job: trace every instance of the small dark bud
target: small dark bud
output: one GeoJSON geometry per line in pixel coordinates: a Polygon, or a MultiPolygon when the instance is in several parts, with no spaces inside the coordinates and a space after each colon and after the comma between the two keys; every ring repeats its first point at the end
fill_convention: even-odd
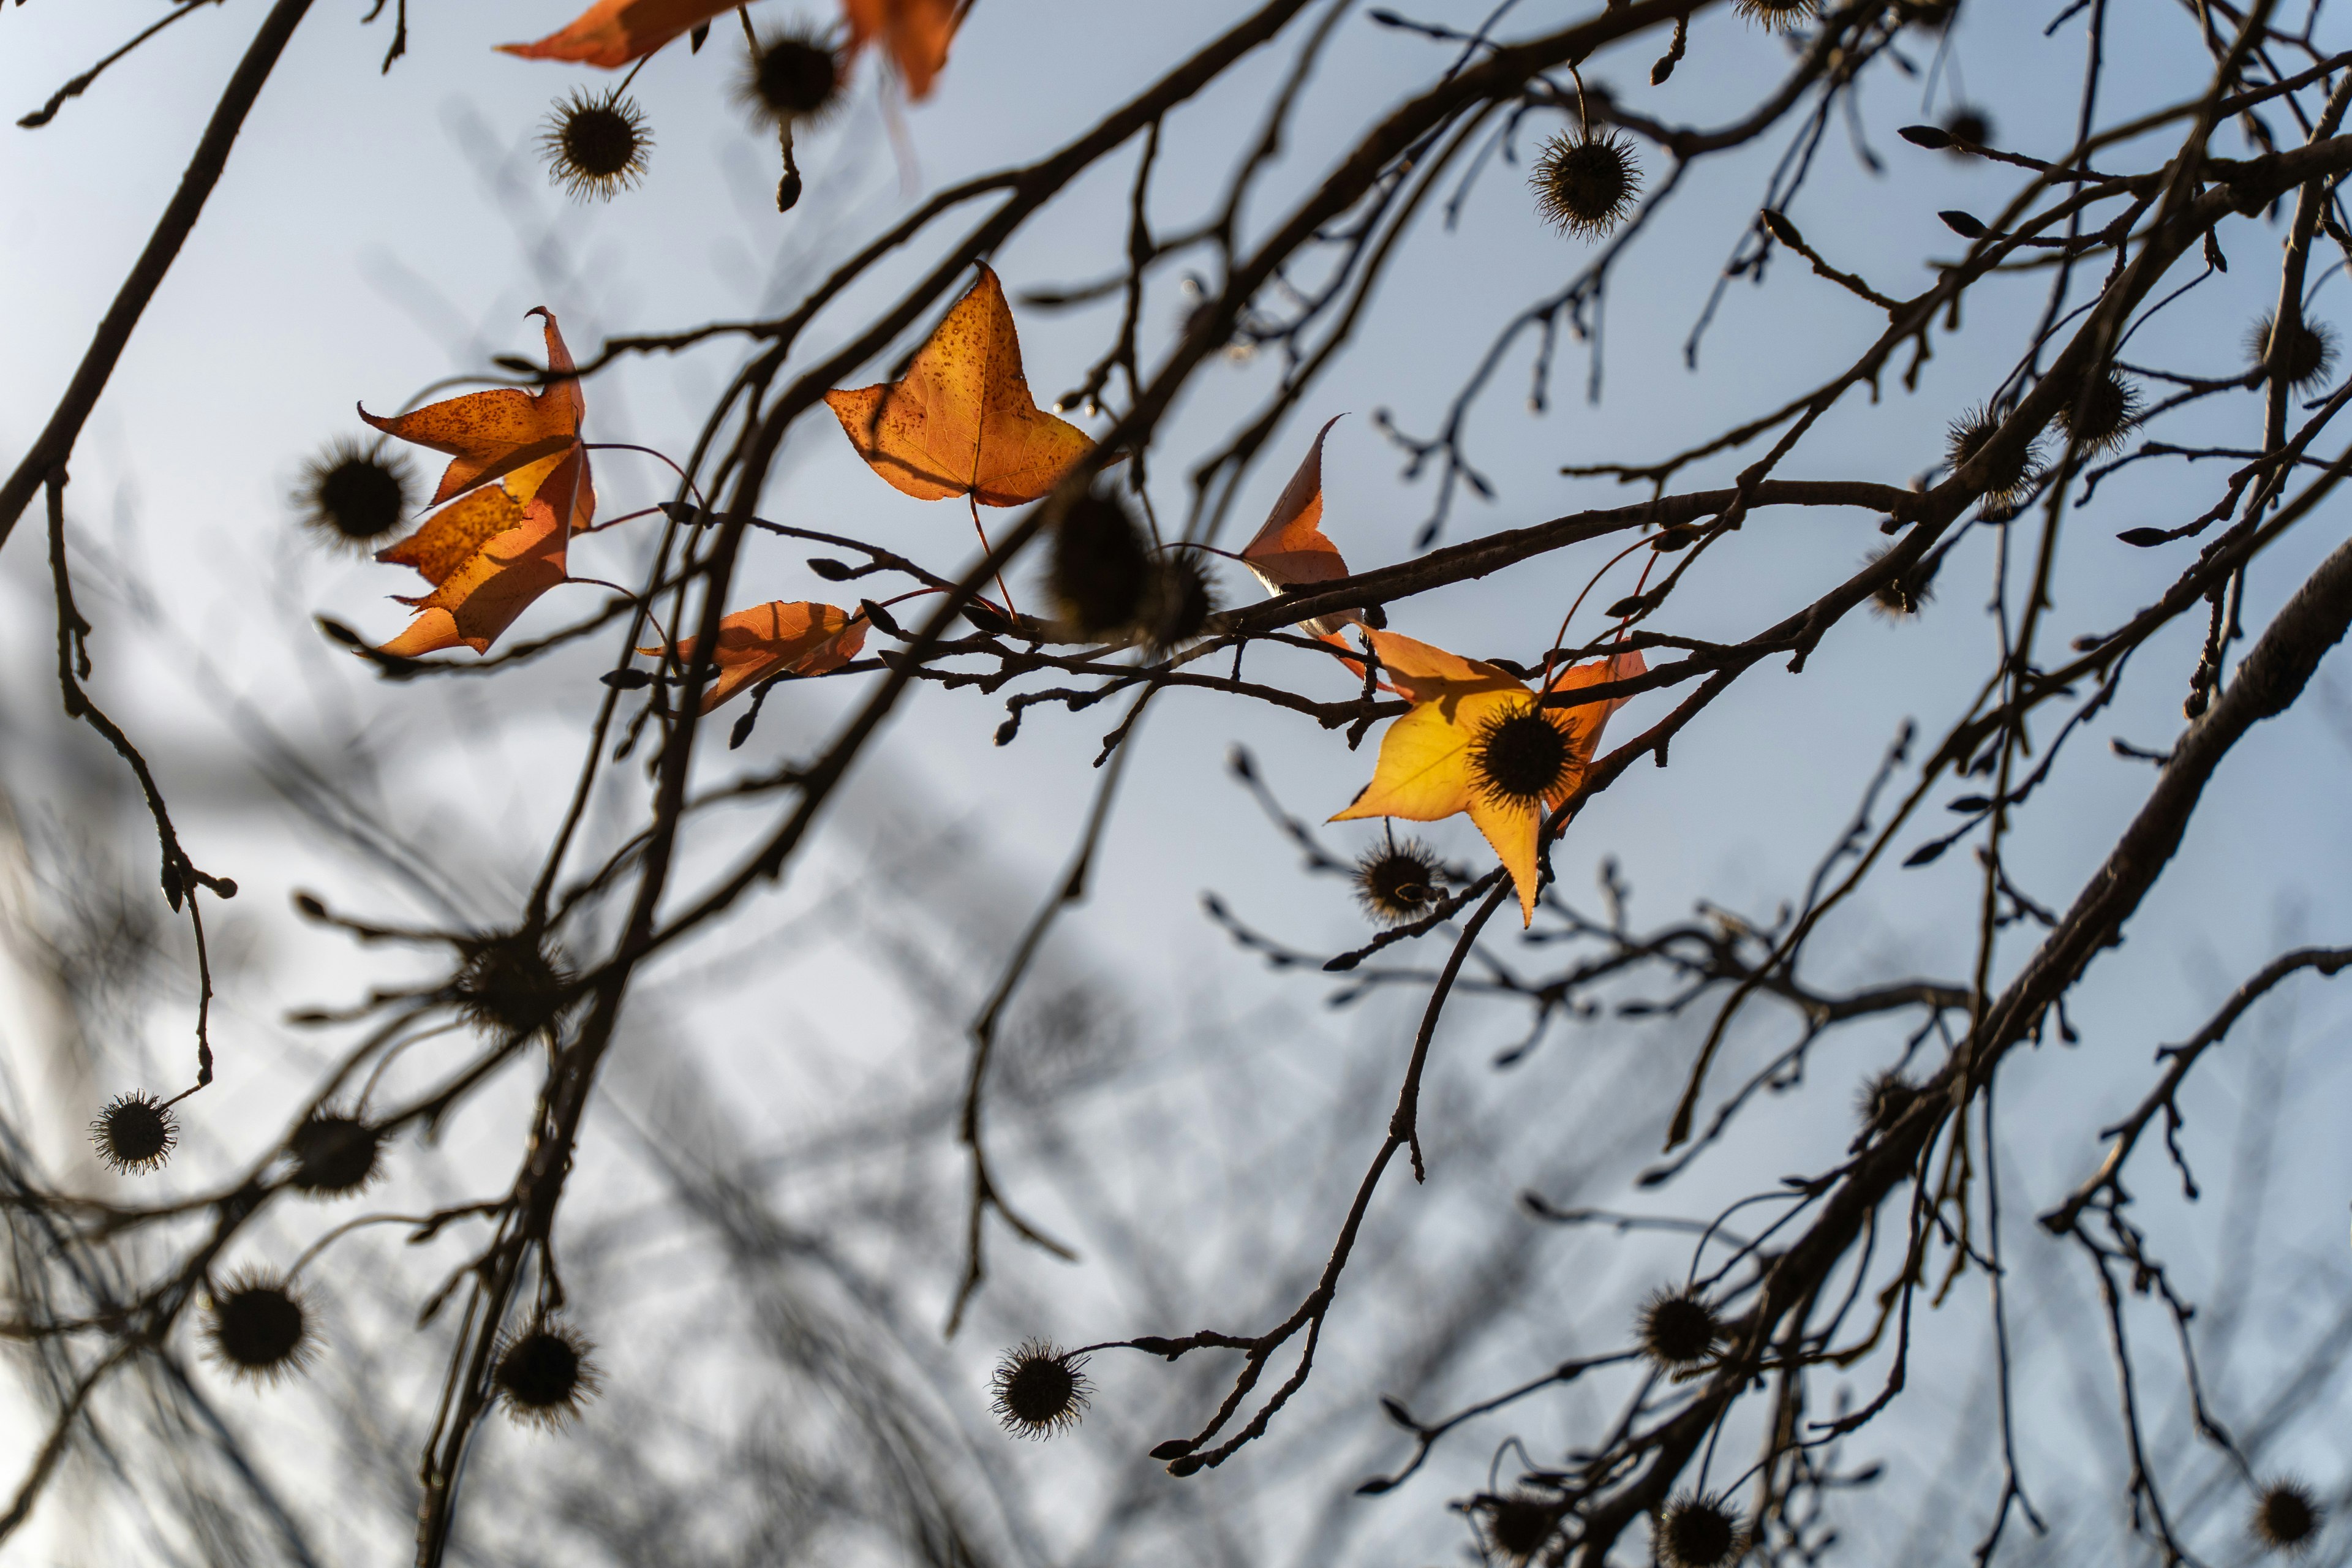
{"type": "Polygon", "coordinates": [[[796,166],[785,170],[780,179],[776,195],[776,204],[779,214],[787,213],[796,206],[804,191],[804,180],[796,166]]]}
{"type": "Polygon", "coordinates": [[[1804,246],[1801,235],[1794,224],[1784,214],[1768,208],[1761,213],[1761,221],[1771,235],[1782,244],[1792,248],[1801,248],[1804,246]]]}
{"type": "Polygon", "coordinates": [[[1173,1438],[1160,1443],[1149,1451],[1149,1456],[1156,1460],[1168,1461],[1178,1459],[1191,1453],[1196,1445],[1191,1438],[1173,1438]]]}
{"type": "Polygon", "coordinates": [[[969,624],[985,633],[997,636],[1013,635],[1018,629],[1012,619],[987,604],[974,600],[962,606],[961,614],[969,624]]]}
{"type": "Polygon", "coordinates": [[[652,672],[640,668],[632,668],[604,672],[598,679],[609,688],[619,690],[637,689],[648,686],[653,680],[652,672]]]}
{"type": "Polygon", "coordinates": [[[1690,524],[1673,525],[1662,531],[1650,541],[1652,549],[1659,553],[1675,552],[1690,546],[1699,539],[1699,531],[1690,524]]]}
{"type": "Polygon", "coordinates": [[[1205,1467],[1206,1459],[1197,1455],[1189,1454],[1168,1463],[1167,1469],[1171,1475],[1179,1479],[1189,1477],[1205,1467]]]}
{"type": "Polygon", "coordinates": [[[1380,1396],[1379,1403],[1385,1415],[1397,1425],[1408,1430],[1417,1431],[1421,1428],[1402,1404],[1391,1396],[1380,1396]]]}
{"type": "Polygon", "coordinates": [[[293,897],[292,902],[297,911],[307,919],[313,921],[325,921],[328,917],[328,912],[322,901],[314,895],[305,892],[297,892],[293,897]]]}
{"type": "Polygon", "coordinates": [[[1950,846],[1950,839],[1937,839],[1922,845],[1912,852],[1901,864],[1906,868],[1913,868],[1931,863],[1939,858],[1950,846]]]}
{"type": "Polygon", "coordinates": [[[1129,1342],[1131,1347],[1144,1352],[1174,1358],[1180,1352],[1176,1342],[1160,1336],[1142,1336],[1129,1342]]]}
{"type": "Polygon", "coordinates": [[[1603,611],[1604,617],[1614,618],[1628,617],[1643,612],[1649,607],[1651,600],[1647,593],[1628,595],[1613,603],[1603,611]]]}
{"type": "Polygon", "coordinates": [[[495,366],[515,374],[535,378],[540,375],[541,367],[532,361],[523,356],[509,353],[500,353],[492,355],[490,363],[495,366]]]}
{"type": "Polygon", "coordinates": [[[2171,536],[2168,531],[2153,527],[2143,526],[2124,531],[2116,536],[2119,542],[2139,548],[2147,548],[2167,542],[2171,536]]]}
{"type": "Polygon", "coordinates": [[[1985,225],[1968,212],[1957,209],[1939,211],[1937,216],[1948,227],[1963,237],[1973,239],[1982,237],[1988,232],[1985,225]]]}
{"type": "Polygon", "coordinates": [[[860,614],[874,626],[887,635],[903,640],[908,640],[908,636],[895,619],[883,606],[869,599],[863,599],[860,604],[860,614]]]}
{"type": "Polygon", "coordinates": [[[806,564],[814,574],[827,581],[837,582],[851,580],[856,574],[856,569],[836,559],[821,557],[807,558],[806,564]]]}
{"type": "Polygon", "coordinates": [[[1951,147],[1954,138],[1941,127],[1927,124],[1915,124],[1903,127],[1898,131],[1898,135],[1906,142],[1927,150],[1942,150],[1951,147]]]}
{"type": "Polygon", "coordinates": [[[694,26],[689,33],[689,54],[698,53],[708,40],[711,25],[706,21],[694,26]]]}

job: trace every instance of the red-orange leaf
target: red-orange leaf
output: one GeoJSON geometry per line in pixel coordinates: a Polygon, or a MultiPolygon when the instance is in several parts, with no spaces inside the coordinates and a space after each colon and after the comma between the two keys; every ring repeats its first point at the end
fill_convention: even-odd
{"type": "Polygon", "coordinates": [[[740,0],[602,0],[561,30],[533,43],[499,46],[499,51],[524,58],[557,59],[614,68],[631,63],[705,21],[735,8],[740,0]]]}
{"type": "Polygon", "coordinates": [[[983,264],[978,281],[918,352],[902,381],[826,394],[826,399],[858,453],[877,473],[900,491],[925,500],[972,494],[981,504],[1007,508],[1045,495],[1094,445],[1082,430],[1035,406],[1024,373],[1014,323],[997,276],[983,264]]]}
{"type": "MultiPolygon", "coordinates": [[[[415,533],[380,552],[378,560],[414,566],[434,587],[431,595],[404,599],[421,613],[383,651],[410,657],[463,645],[482,653],[539,595],[567,579],[566,549],[571,532],[589,526],[595,505],[588,453],[578,434],[585,405],[576,379],[566,377],[535,395],[510,387],[467,395],[389,419],[361,416],[387,433],[453,455],[434,502],[461,498],[425,521],[415,533]]],[[[550,367],[559,374],[574,368],[552,314],[541,308],[550,367]]]]}
{"type": "Polygon", "coordinates": [[[359,416],[380,431],[453,456],[430,504],[438,505],[477,486],[568,450],[577,443],[585,405],[577,378],[562,375],[574,368],[553,314],[542,307],[527,313],[542,316],[550,371],[562,377],[534,395],[510,386],[462,395],[386,419],[372,416],[361,405],[359,416]]]}
{"type": "MultiPolygon", "coordinates": [[[[434,564],[446,573],[429,595],[401,600],[418,608],[418,616],[400,637],[383,646],[383,652],[412,657],[462,645],[482,653],[541,594],[567,580],[566,548],[571,531],[559,520],[574,512],[576,496],[586,488],[586,454],[583,449],[562,458],[526,506],[520,522],[490,536],[453,568],[441,557],[434,564]]],[[[432,521],[385,554],[416,542],[419,556],[430,552],[423,538],[435,525],[432,521]]]]}
{"type": "MultiPolygon", "coordinates": [[[[729,615],[722,619],[713,661],[715,675],[702,695],[701,711],[709,712],[748,686],[781,672],[819,675],[850,662],[862,649],[868,622],[835,605],[808,602],[772,602],[729,615]]],[[[688,637],[679,643],[675,656],[682,665],[692,660],[699,639],[688,637]]],[[[638,649],[642,654],[659,655],[659,647],[638,649]]]]}
{"type": "Polygon", "coordinates": [[[937,74],[944,67],[958,19],[957,0],[843,0],[844,16],[849,26],[851,48],[856,49],[878,37],[900,73],[911,100],[919,100],[928,96],[937,74]]]}
{"type": "MultiPolygon", "coordinates": [[[[1321,471],[1323,444],[1338,416],[1322,427],[1303,461],[1278,499],[1265,524],[1239,555],[1244,564],[1271,591],[1332,581],[1349,575],[1349,570],[1338,549],[1320,529],[1324,505],[1321,471]]],[[[1310,634],[1335,642],[1344,626],[1362,623],[1361,612],[1349,608],[1299,623],[1310,634]]]]}

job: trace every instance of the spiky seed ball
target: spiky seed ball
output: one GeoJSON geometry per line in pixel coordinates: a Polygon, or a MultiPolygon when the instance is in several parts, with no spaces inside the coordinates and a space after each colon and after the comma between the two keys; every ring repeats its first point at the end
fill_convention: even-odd
{"type": "Polygon", "coordinates": [[[452,987],[460,1010],[478,1026],[518,1036],[528,1035],[552,1025],[563,1004],[565,991],[573,980],[550,944],[518,931],[474,942],[465,950],[464,962],[452,987]]]}
{"type": "MultiPolygon", "coordinates": [[[[1940,552],[1931,552],[1914,564],[1912,568],[1893,577],[1874,591],[1870,608],[1874,614],[1889,620],[1899,621],[1917,616],[1934,598],[1934,579],[1942,561],[1940,552]]],[[[1888,552],[1887,546],[1869,552],[1864,564],[1874,563],[1888,552]]]]}
{"type": "Polygon", "coordinates": [[[737,85],[738,99],[751,111],[775,124],[795,123],[805,126],[822,119],[840,104],[845,74],[840,54],[810,30],[793,29],[766,36],[747,58],[737,85]]]}
{"type": "Polygon", "coordinates": [[[1781,32],[1792,31],[1813,18],[1818,10],[1817,0],[1733,0],[1733,9],[1745,18],[1771,31],[1781,32]]]}
{"type": "Polygon", "coordinates": [[[1559,133],[1545,144],[1529,176],[1540,216],[1564,231],[1588,239],[1605,236],[1622,221],[1641,190],[1641,174],[1629,141],[1618,133],[1593,136],[1589,127],[1580,132],[1559,133]]]}
{"type": "Polygon", "coordinates": [[[1125,629],[1135,622],[1152,586],[1154,562],[1143,532],[1126,505],[1114,495],[1092,490],[1071,505],[1055,528],[1046,584],[1061,618],[1086,637],[1101,637],[1125,629]]]}
{"type": "Polygon", "coordinates": [[[1918,1089],[1898,1072],[1890,1070],[1870,1078],[1861,1085],[1856,1097],[1856,1110],[1866,1127],[1880,1128],[1890,1126],[1907,1110],[1919,1093],[1918,1089]]]}
{"type": "Polygon", "coordinates": [[[1137,628],[1155,654],[1179,649],[1200,636],[1216,607],[1214,591],[1195,557],[1189,551],[1162,553],[1154,564],[1137,628]]]}
{"type": "MultiPolygon", "coordinates": [[[[2039,456],[2038,438],[1996,464],[1985,477],[1983,497],[1988,506],[2008,509],[2022,500],[2038,477],[2037,465],[2039,456]]],[[[1951,468],[1957,472],[1990,443],[2002,422],[1990,407],[1969,411],[1949,427],[1947,454],[1951,468]]]]}
{"type": "MultiPolygon", "coordinates": [[[[1942,128],[1956,140],[1979,146],[1989,145],[1994,133],[1992,121],[1987,113],[1976,106],[1961,105],[1954,108],[1942,121],[1942,128]]],[[[1961,158],[1970,156],[1964,149],[1954,147],[1947,150],[1961,158]]]]}
{"type": "Polygon", "coordinates": [[[1721,1337],[1721,1324],[1715,1311],[1696,1289],[1663,1288],[1649,1298],[1639,1313],[1637,1330],[1643,1352],[1664,1368],[1676,1369],[1696,1364],[1710,1355],[1721,1337]]]}
{"type": "Polygon", "coordinates": [[[1658,1531],[1661,1555],[1678,1568],[1724,1568],[1745,1553],[1748,1542],[1740,1520],[1717,1496],[1685,1495],[1669,1502],[1662,1517],[1658,1531]]]}
{"type": "Polygon", "coordinates": [[[1386,925],[1399,924],[1425,915],[1441,898],[1445,880],[1437,855],[1415,839],[1402,843],[1389,842],[1367,853],[1358,863],[1354,875],[1359,900],[1371,918],[1386,925]]]}
{"type": "Polygon", "coordinates": [[[321,1196],[340,1196],[361,1190],[375,1175],[383,1131],[358,1118],[322,1112],[310,1118],[293,1131],[288,1144],[294,1162],[289,1180],[297,1190],[321,1196]]]}
{"type": "Polygon", "coordinates": [[[580,199],[609,199],[622,188],[633,188],[643,176],[653,142],[641,110],[616,89],[600,95],[580,88],[556,104],[546,121],[540,143],[549,164],[551,182],[564,185],[570,195],[580,199]]]}
{"type": "Polygon", "coordinates": [[[2290,387],[2305,392],[2331,380],[2336,359],[2338,335],[2328,324],[2300,321],[2274,344],[2274,312],[2266,311],[2250,329],[2245,342],[2251,365],[2267,374],[2282,370],[2290,387]]]}
{"type": "Polygon", "coordinates": [[[1088,1405],[1092,1385],[1082,1371],[1087,1358],[1043,1340],[1030,1339],[1002,1358],[992,1377],[992,1406],[1006,1432],[1017,1436],[1044,1439],[1077,1425],[1088,1405]]]}
{"type": "Polygon", "coordinates": [[[1494,804],[1523,806],[1540,805],[1549,796],[1568,786],[1575,771],[1573,755],[1567,734],[1532,700],[1503,710],[1488,719],[1473,738],[1469,747],[1470,775],[1481,795],[1494,804]]]}
{"type": "Polygon", "coordinates": [[[415,492],[413,468],[398,454],[387,454],[381,440],[363,446],[347,438],[338,440],[306,464],[293,500],[305,527],[330,544],[360,550],[397,531],[404,522],[415,492]]]}
{"type": "Polygon", "coordinates": [[[2258,1498],[2251,1523],[2253,1533],[2265,1549],[2297,1553],[2311,1547],[2326,1514],[2309,1489],[2294,1479],[2274,1480],[2258,1498]]]}
{"type": "Polygon", "coordinates": [[[121,1173],[144,1173],[161,1167],[168,1160],[177,1142],[177,1120],[166,1103],[136,1089],[112,1100],[89,1126],[90,1138],[103,1163],[121,1173]]]}
{"type": "Polygon", "coordinates": [[[1536,1497],[1486,1497],[1477,1503],[1485,1521],[1487,1541],[1495,1552],[1517,1563],[1533,1559],[1551,1537],[1559,1516],[1553,1506],[1536,1497]]]}
{"type": "Polygon", "coordinates": [[[601,1385],[601,1373],[592,1357],[589,1342],[571,1326],[543,1320],[506,1342],[499,1350],[491,1382],[511,1419],[552,1430],[572,1419],[601,1385]]]}
{"type": "Polygon", "coordinates": [[[2092,382],[2086,395],[2077,384],[2070,384],[2056,414],[2057,425],[2089,454],[2105,453],[2121,446],[2143,415],[2137,386],[2112,365],[2092,382]]]}
{"type": "Polygon", "coordinates": [[[315,1349],[303,1300],[282,1277],[266,1271],[249,1270],[238,1274],[215,1293],[205,1331],[215,1358],[234,1374],[257,1382],[272,1382],[301,1369],[315,1349]]]}

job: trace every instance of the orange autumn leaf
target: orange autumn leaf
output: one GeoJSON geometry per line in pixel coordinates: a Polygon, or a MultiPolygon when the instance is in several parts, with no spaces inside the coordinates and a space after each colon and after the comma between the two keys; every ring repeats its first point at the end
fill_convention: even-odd
{"type": "Polygon", "coordinates": [[[878,37],[905,81],[909,98],[918,101],[928,96],[936,77],[944,65],[959,19],[957,0],[843,0],[843,10],[850,30],[850,47],[854,50],[878,37]]]}
{"type": "MultiPolygon", "coordinates": [[[[1625,699],[1570,708],[1542,708],[1528,687],[1506,671],[1393,633],[1367,633],[1385,668],[1412,706],[1388,727],[1371,783],[1333,821],[1384,816],[1427,822],[1467,813],[1514,880],[1526,924],[1532,921],[1542,819],[1582,784],[1608,717],[1625,699]]],[[[1627,651],[1557,673],[1547,689],[1554,693],[1639,675],[1647,668],[1639,651],[1627,651]]]]}
{"type": "Polygon", "coordinates": [[[499,46],[499,51],[527,58],[546,58],[615,68],[631,63],[704,22],[736,7],[739,0],[601,0],[561,30],[533,43],[499,46]]]}
{"type": "Polygon", "coordinates": [[[543,317],[550,373],[560,377],[534,395],[515,387],[502,387],[450,398],[388,419],[372,416],[361,405],[360,418],[388,435],[453,456],[429,504],[438,505],[474,487],[565,452],[577,445],[585,403],[577,378],[563,374],[575,367],[552,313],[541,307],[526,313],[543,317]]]}
{"type": "Polygon", "coordinates": [[[824,396],[859,455],[895,489],[923,500],[971,495],[981,504],[1000,507],[1023,504],[1045,495],[1094,445],[1081,430],[1035,405],[1024,376],[1014,323],[997,276],[982,264],[979,279],[918,352],[902,381],[859,389],[829,391],[824,396]]]}
{"type": "MultiPolygon", "coordinates": [[[[702,695],[701,711],[709,712],[748,686],[779,673],[816,676],[846,664],[862,650],[868,622],[835,605],[810,602],[772,602],[729,615],[722,619],[712,661],[716,676],[702,695]]],[[[699,639],[687,637],[678,643],[675,656],[682,665],[693,660],[699,639]]],[[[638,649],[640,653],[657,656],[664,650],[657,647],[638,649]]]]}
{"type": "MultiPolygon", "coordinates": [[[[1299,467],[1278,499],[1266,522],[1239,555],[1244,565],[1271,591],[1338,580],[1350,574],[1339,552],[1321,529],[1323,504],[1321,468],[1324,442],[1339,416],[1324,425],[1299,467]]],[[[1345,626],[1363,623],[1361,612],[1349,608],[1298,623],[1311,635],[1344,647],[1339,634],[1345,626]]]]}
{"type": "MultiPolygon", "coordinates": [[[[585,405],[576,379],[564,379],[534,395],[511,387],[467,395],[389,419],[361,416],[386,433],[453,455],[434,502],[460,498],[426,520],[415,533],[381,552],[378,560],[415,567],[434,592],[404,601],[420,611],[411,626],[381,651],[409,658],[462,645],[482,653],[539,595],[567,579],[566,551],[570,534],[589,525],[595,505],[588,453],[578,434],[585,405]]],[[[551,369],[561,374],[574,367],[553,315],[541,308],[551,369]]]]}

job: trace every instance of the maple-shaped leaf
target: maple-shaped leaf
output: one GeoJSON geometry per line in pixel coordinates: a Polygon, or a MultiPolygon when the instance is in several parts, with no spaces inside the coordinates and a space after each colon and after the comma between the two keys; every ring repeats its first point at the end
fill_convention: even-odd
{"type": "Polygon", "coordinates": [[[499,51],[522,58],[555,59],[614,68],[629,64],[722,13],[734,9],[740,0],[602,0],[556,33],[532,43],[499,46],[499,51]]]}
{"type": "Polygon", "coordinates": [[[384,433],[452,456],[452,459],[428,505],[438,505],[478,485],[568,451],[577,446],[585,405],[572,358],[562,338],[555,316],[542,306],[526,313],[541,317],[551,382],[536,394],[507,386],[458,396],[384,419],[358,407],[361,419],[384,433]]]}
{"type": "MultiPolygon", "coordinates": [[[[1339,552],[1320,528],[1324,507],[1321,470],[1324,441],[1339,416],[1324,425],[1299,467],[1278,499],[1266,522],[1240,553],[1242,563],[1272,592],[1336,580],[1350,574],[1339,552]]],[[[1364,622],[1360,611],[1349,608],[1298,623],[1312,635],[1342,647],[1341,628],[1364,622]]]]}
{"type": "Polygon", "coordinates": [[[850,47],[855,50],[877,38],[895,63],[911,100],[919,100],[927,97],[940,70],[945,66],[950,42],[960,18],[957,0],[843,0],[843,12],[850,30],[850,47]]]}
{"type": "MultiPolygon", "coordinates": [[[[1427,822],[1466,813],[1513,879],[1527,924],[1531,922],[1537,890],[1538,851],[1544,815],[1580,787],[1591,763],[1608,715],[1625,699],[1570,708],[1543,708],[1528,687],[1507,672],[1394,633],[1367,633],[1390,678],[1412,705],[1384,733],[1373,779],[1333,821],[1384,816],[1427,822]]],[[[1556,673],[1546,689],[1553,693],[1636,676],[1647,668],[1639,651],[1631,650],[1556,673]]]]}
{"type": "MultiPolygon", "coordinates": [[[[452,455],[433,503],[458,500],[426,519],[415,532],[379,553],[379,560],[416,567],[434,592],[402,601],[419,608],[415,622],[382,651],[408,658],[462,645],[482,653],[534,599],[567,578],[566,550],[570,534],[589,525],[595,505],[588,453],[579,436],[584,404],[576,377],[563,376],[536,395],[509,387],[462,395],[389,419],[361,416],[385,433],[452,455]]],[[[559,374],[574,369],[554,316],[541,308],[550,370],[559,374]]]]}
{"type": "MultiPolygon", "coordinates": [[[[714,676],[702,695],[701,711],[709,712],[748,686],[783,671],[814,677],[850,662],[862,649],[868,624],[866,618],[824,603],[777,601],[730,614],[722,618],[713,658],[714,676]]],[[[679,641],[675,655],[681,666],[693,660],[699,638],[688,637],[679,641]]],[[[658,655],[664,650],[657,647],[638,649],[641,654],[658,655]]]]}
{"type": "Polygon", "coordinates": [[[903,380],[860,389],[830,391],[824,396],[859,455],[895,489],[923,500],[971,495],[981,504],[1003,508],[1036,500],[1094,446],[1085,432],[1035,405],[1024,376],[1014,323],[1000,281],[984,264],[979,279],[917,353],[903,380]]]}

